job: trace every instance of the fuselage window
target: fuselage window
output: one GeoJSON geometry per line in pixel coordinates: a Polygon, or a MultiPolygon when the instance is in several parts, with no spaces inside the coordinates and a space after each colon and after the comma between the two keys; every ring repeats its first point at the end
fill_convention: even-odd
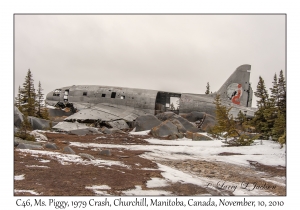
{"type": "Polygon", "coordinates": [[[55,91],[54,89],[53,96],[60,96],[61,89],[56,89],[55,91]]]}
{"type": "Polygon", "coordinates": [[[105,97],[106,95],[107,94],[102,94],[102,97],[105,97]]]}
{"type": "Polygon", "coordinates": [[[116,92],[112,92],[111,94],[111,98],[115,98],[116,94],[116,92]]]}
{"type": "Polygon", "coordinates": [[[122,99],[125,99],[125,96],[123,95],[122,94],[120,98],[122,99]]]}
{"type": "Polygon", "coordinates": [[[83,92],[83,96],[87,96],[87,92],[83,92]]]}

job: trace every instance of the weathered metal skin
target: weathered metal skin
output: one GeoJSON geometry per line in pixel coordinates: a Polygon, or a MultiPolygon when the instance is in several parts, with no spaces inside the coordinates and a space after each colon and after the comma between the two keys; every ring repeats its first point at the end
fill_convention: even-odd
{"type": "Polygon", "coordinates": [[[152,90],[118,87],[91,85],[76,85],[59,88],[47,94],[46,103],[50,105],[55,106],[58,102],[66,104],[72,104],[80,111],[70,116],[65,120],[81,120],[88,119],[92,120],[109,121],[119,120],[132,121],[138,116],[145,114],[155,114],[161,112],[170,110],[170,102],[172,97],[179,99],[179,110],[172,110],[180,114],[188,113],[195,111],[205,112],[215,116],[215,108],[214,99],[216,94],[220,94],[223,105],[232,107],[231,112],[235,118],[240,110],[250,117],[254,116],[255,109],[251,108],[253,90],[249,84],[251,65],[242,65],[236,69],[221,87],[217,93],[207,94],[176,93],[152,90]]]}

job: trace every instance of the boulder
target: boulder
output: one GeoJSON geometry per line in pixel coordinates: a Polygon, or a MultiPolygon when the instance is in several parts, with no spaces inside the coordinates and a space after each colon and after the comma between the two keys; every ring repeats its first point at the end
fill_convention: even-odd
{"type": "Polygon", "coordinates": [[[165,113],[161,113],[156,115],[157,119],[161,120],[159,121],[164,121],[168,120],[172,118],[176,115],[174,112],[163,112],[165,113]]]}
{"type": "Polygon", "coordinates": [[[214,116],[207,114],[206,114],[205,118],[201,126],[201,130],[206,132],[210,130],[214,125],[215,127],[216,121],[216,120],[214,116]]]}
{"type": "Polygon", "coordinates": [[[202,121],[206,114],[205,112],[192,111],[192,112],[186,115],[185,116],[186,119],[191,122],[202,121]]]}
{"type": "Polygon", "coordinates": [[[104,134],[110,134],[121,133],[123,134],[126,133],[116,128],[110,128],[102,127],[101,130],[104,134]]]}
{"type": "Polygon", "coordinates": [[[18,128],[20,128],[23,121],[23,115],[15,105],[14,108],[14,126],[18,128]]]}
{"type": "Polygon", "coordinates": [[[99,153],[100,155],[111,156],[112,155],[110,150],[101,150],[99,153]]]}
{"type": "Polygon", "coordinates": [[[175,134],[172,134],[168,136],[168,139],[173,140],[177,139],[179,137],[175,134]]]}
{"type": "Polygon", "coordinates": [[[34,150],[39,149],[43,149],[43,147],[39,145],[35,145],[29,144],[19,143],[17,147],[15,148],[22,149],[29,149],[34,150]]]}
{"type": "Polygon", "coordinates": [[[154,137],[166,137],[173,134],[178,134],[178,130],[176,125],[174,125],[171,121],[167,120],[161,123],[161,124],[157,126],[152,128],[150,132],[154,137]]]}
{"type": "Polygon", "coordinates": [[[98,131],[98,129],[91,127],[86,128],[73,130],[68,131],[69,134],[78,135],[85,136],[83,135],[92,134],[102,134],[102,133],[98,131]]]}
{"type": "Polygon", "coordinates": [[[106,122],[106,125],[107,123],[110,127],[114,128],[121,129],[129,129],[129,127],[125,120],[114,120],[116,121],[106,122]]]}
{"type": "MultiPolygon", "coordinates": [[[[50,122],[52,121],[48,120],[42,119],[31,116],[28,116],[28,121],[29,121],[31,125],[33,130],[42,130],[49,129],[50,127],[50,122]]],[[[56,125],[57,124],[56,122],[52,122],[52,126],[56,125]]]]}
{"type": "Polygon", "coordinates": [[[188,131],[185,133],[185,137],[189,139],[193,139],[193,132],[188,131]]]}
{"type": "Polygon", "coordinates": [[[67,146],[63,148],[63,152],[69,154],[75,154],[74,150],[72,149],[68,146],[67,146]]]}
{"type": "Polygon", "coordinates": [[[58,150],[58,148],[55,143],[46,143],[45,146],[45,148],[53,150],[58,150]]]}
{"type": "Polygon", "coordinates": [[[37,132],[38,131],[33,130],[35,131],[31,131],[29,134],[35,137],[36,141],[48,141],[47,137],[46,136],[42,134],[37,132]]]}
{"type": "Polygon", "coordinates": [[[182,117],[178,115],[175,115],[171,118],[174,119],[178,120],[187,131],[195,132],[199,132],[200,130],[193,124],[186,119],[185,119],[182,117]]]}
{"type": "Polygon", "coordinates": [[[172,119],[171,122],[175,125],[176,125],[179,132],[184,133],[187,131],[185,127],[182,125],[180,121],[176,119],[172,119]]]}
{"type": "Polygon", "coordinates": [[[150,114],[144,115],[143,115],[136,118],[134,125],[135,128],[136,126],[136,132],[147,130],[149,130],[156,126],[157,126],[162,123],[161,122],[156,116],[150,114]]]}
{"type": "Polygon", "coordinates": [[[94,160],[95,158],[91,155],[84,153],[79,153],[78,155],[83,159],[94,160]]]}

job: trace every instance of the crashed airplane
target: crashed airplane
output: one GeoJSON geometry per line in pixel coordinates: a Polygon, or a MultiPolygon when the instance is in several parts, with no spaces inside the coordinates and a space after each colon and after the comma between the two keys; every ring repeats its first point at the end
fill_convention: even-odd
{"type": "Polygon", "coordinates": [[[151,114],[155,115],[162,112],[172,111],[178,114],[186,114],[195,111],[204,112],[215,116],[215,106],[214,101],[216,94],[220,94],[222,104],[232,108],[231,113],[235,118],[240,110],[249,118],[254,117],[255,108],[251,108],[253,92],[249,82],[251,65],[241,65],[236,69],[216,93],[208,94],[202,94],[180,93],[152,90],[130,88],[93,85],[76,85],[58,88],[46,95],[46,103],[49,105],[63,108],[70,107],[74,114],[66,118],[65,121],[74,122],[106,122],[126,124],[134,121],[139,116],[147,114],[151,114]]]}

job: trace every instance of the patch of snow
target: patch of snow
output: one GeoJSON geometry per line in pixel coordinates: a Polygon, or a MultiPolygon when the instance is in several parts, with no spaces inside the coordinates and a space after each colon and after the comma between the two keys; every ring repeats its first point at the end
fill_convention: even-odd
{"type": "Polygon", "coordinates": [[[33,165],[24,165],[27,167],[32,168],[36,168],[34,167],[39,168],[50,168],[47,166],[33,165]]]}
{"type": "Polygon", "coordinates": [[[38,162],[45,163],[47,163],[51,161],[49,160],[42,159],[38,162]]]}
{"type": "Polygon", "coordinates": [[[150,130],[141,131],[137,132],[136,133],[134,128],[134,131],[129,132],[130,135],[148,135],[150,131],[150,130]]]}
{"type": "Polygon", "coordinates": [[[98,185],[94,185],[89,187],[85,187],[86,189],[99,190],[108,190],[112,188],[107,185],[103,185],[97,186],[98,185]]]}
{"type": "Polygon", "coordinates": [[[272,180],[267,178],[261,178],[264,180],[268,182],[270,182],[277,185],[285,187],[286,186],[285,181],[281,182],[279,181],[273,180],[273,177],[272,180]]]}
{"type": "Polygon", "coordinates": [[[159,190],[142,190],[141,186],[135,186],[135,189],[127,190],[128,191],[123,191],[121,192],[125,194],[126,195],[133,195],[137,196],[141,195],[146,196],[155,195],[153,196],[168,195],[172,195],[172,193],[167,191],[159,190]]]}
{"type": "Polygon", "coordinates": [[[24,174],[20,175],[18,175],[14,176],[14,180],[23,180],[26,178],[24,176],[26,175],[24,174]]]}
{"type": "Polygon", "coordinates": [[[14,190],[15,193],[29,193],[33,195],[40,195],[40,194],[32,190],[14,190]]]}
{"type": "Polygon", "coordinates": [[[167,186],[168,186],[168,184],[166,180],[165,179],[157,178],[153,178],[147,182],[146,185],[148,188],[162,187],[167,186]]]}
{"type": "Polygon", "coordinates": [[[46,108],[51,109],[56,109],[56,107],[46,104],[46,106],[45,104],[46,108]]]}
{"type": "Polygon", "coordinates": [[[43,142],[48,141],[47,137],[42,134],[41,135],[38,131],[34,130],[29,133],[34,136],[36,140],[36,141],[40,141],[43,142]]]}
{"type": "Polygon", "coordinates": [[[108,138],[105,136],[99,136],[100,137],[96,137],[94,140],[100,139],[103,138],[108,138]]]}
{"type": "MultiPolygon", "coordinates": [[[[131,150],[141,150],[150,151],[141,156],[153,160],[155,159],[170,160],[197,159],[211,161],[220,161],[245,166],[250,166],[248,160],[255,161],[265,165],[278,166],[276,165],[285,166],[286,164],[286,158],[285,147],[281,149],[278,143],[271,141],[264,141],[263,145],[258,144],[251,146],[225,147],[221,140],[203,141],[193,141],[184,139],[176,140],[145,139],[150,143],[156,145],[122,145],[106,144],[88,143],[72,142],[71,145],[81,148],[99,148],[103,147],[110,148],[115,148],[131,150]],[[238,153],[244,154],[242,155],[238,155],[220,156],[219,154],[224,152],[231,153],[238,153]]],[[[258,140],[254,142],[261,142],[258,140]]]]}
{"type": "Polygon", "coordinates": [[[73,163],[75,163],[85,165],[93,165],[98,166],[105,165],[109,166],[113,165],[117,165],[119,166],[128,168],[130,166],[125,165],[121,162],[119,161],[105,160],[97,159],[88,161],[84,161],[79,155],[71,154],[65,154],[57,152],[46,151],[30,150],[19,150],[18,148],[18,151],[25,153],[35,154],[40,155],[45,155],[58,161],[63,165],[69,165],[73,163]]]}

